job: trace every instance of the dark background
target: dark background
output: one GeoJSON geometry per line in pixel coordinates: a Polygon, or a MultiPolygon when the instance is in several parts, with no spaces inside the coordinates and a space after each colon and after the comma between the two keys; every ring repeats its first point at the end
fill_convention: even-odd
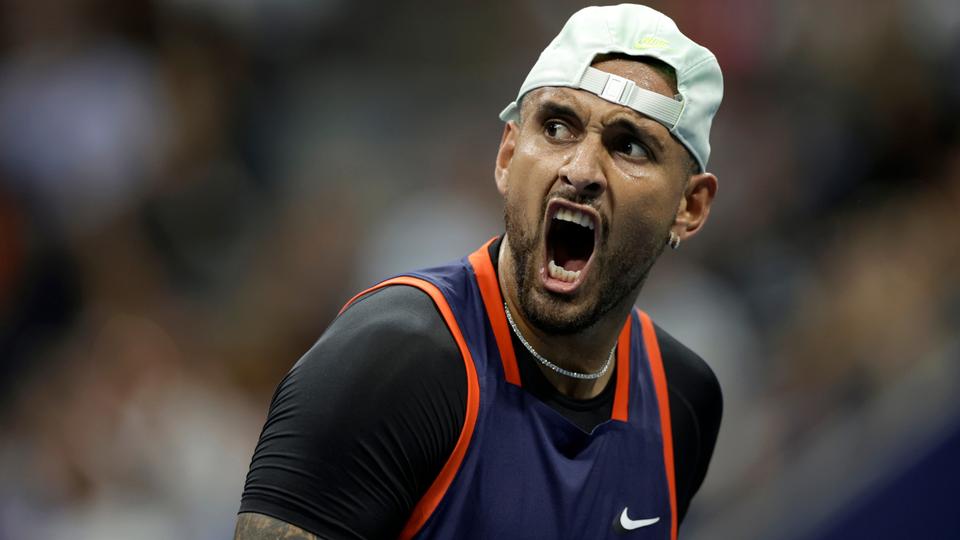
{"type": "MultiPolygon", "coordinates": [[[[0,538],[228,538],[247,466],[274,386],[352,294],[383,276],[461,256],[502,230],[501,209],[491,173],[502,126],[496,115],[512,99],[536,57],[580,3],[567,0],[498,2],[349,2],[345,0],[0,0],[0,479],[0,538]]],[[[711,166],[721,183],[708,228],[677,252],[664,254],[641,298],[640,305],[712,364],[725,389],[726,415],[713,466],[684,526],[685,539],[960,538],[956,506],[960,363],[960,4],[952,0],[653,2],[719,57],[727,93],[714,125],[711,166]]]]}

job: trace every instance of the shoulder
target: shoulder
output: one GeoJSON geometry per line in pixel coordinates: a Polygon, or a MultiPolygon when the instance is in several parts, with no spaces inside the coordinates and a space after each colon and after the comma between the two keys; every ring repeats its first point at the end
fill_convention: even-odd
{"type": "Polygon", "coordinates": [[[655,326],[657,340],[660,348],[669,391],[682,397],[685,402],[697,412],[710,416],[716,416],[718,423],[722,410],[723,399],[721,387],[715,374],[705,360],[659,326],[655,326]]]}
{"type": "Polygon", "coordinates": [[[358,299],[337,317],[316,343],[297,363],[287,377],[308,381],[308,385],[322,390],[325,402],[341,395],[340,389],[351,389],[341,396],[348,401],[359,393],[382,398],[423,388],[422,381],[441,382],[444,388],[456,390],[459,385],[465,386],[465,372],[456,343],[431,298],[416,287],[393,285],[371,292],[358,299]]]}
{"type": "MultiPolygon", "coordinates": [[[[429,296],[410,286],[390,286],[363,296],[341,314],[287,374],[274,395],[266,421],[252,459],[241,504],[242,526],[269,531],[308,531],[324,538],[395,537],[450,455],[464,423],[467,388],[465,367],[454,341],[429,296]]],[[[261,538],[251,534],[242,538],[261,538]]],[[[294,535],[290,538],[312,538],[294,535]]]]}
{"type": "Polygon", "coordinates": [[[661,328],[655,327],[667,382],[673,441],[678,510],[678,518],[682,521],[694,496],[699,489],[706,475],[719,432],[723,408],[722,392],[717,377],[707,363],[698,355],[661,328]]]}
{"type": "Polygon", "coordinates": [[[322,346],[339,345],[356,339],[355,346],[371,342],[362,338],[376,338],[377,342],[402,340],[407,344],[409,339],[418,344],[430,344],[441,347],[452,345],[450,332],[432,299],[427,293],[413,286],[401,285],[391,285],[365,294],[350,304],[337,318],[316,344],[322,346]]]}

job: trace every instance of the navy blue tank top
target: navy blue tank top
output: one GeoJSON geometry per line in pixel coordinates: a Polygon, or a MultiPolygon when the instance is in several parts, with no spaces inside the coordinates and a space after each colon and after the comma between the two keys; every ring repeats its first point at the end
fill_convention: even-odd
{"type": "Polygon", "coordinates": [[[587,433],[522,388],[496,274],[488,250],[489,243],[458,262],[389,279],[355,297],[385,286],[406,285],[418,287],[432,297],[460,349],[468,379],[467,412],[457,444],[435,481],[415,507],[400,538],[445,539],[529,538],[534,539],[676,539],[677,529],[673,456],[666,382],[652,321],[638,309],[626,320],[618,339],[615,378],[615,394],[611,418],[587,433]]]}

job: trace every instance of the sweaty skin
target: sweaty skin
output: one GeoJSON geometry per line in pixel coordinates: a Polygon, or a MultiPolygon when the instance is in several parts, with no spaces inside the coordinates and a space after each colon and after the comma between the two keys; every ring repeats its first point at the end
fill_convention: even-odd
{"type": "MultiPolygon", "coordinates": [[[[621,327],[639,293],[647,273],[663,249],[671,230],[683,240],[696,233],[705,221],[718,183],[710,173],[690,174],[688,153],[664,126],[628,108],[581,90],[549,87],[534,91],[524,98],[521,123],[506,124],[496,160],[495,175],[498,189],[505,199],[506,236],[501,256],[500,283],[519,328],[537,351],[566,369],[593,373],[603,365],[621,327]],[[600,216],[600,229],[589,270],[575,290],[563,295],[551,290],[545,279],[547,259],[545,209],[556,198],[594,209],[600,216]]],[[[641,62],[612,58],[595,64],[596,68],[633,80],[639,86],[671,97],[675,91],[661,72],[641,62]]],[[[594,397],[607,385],[611,372],[596,380],[569,379],[544,368],[545,375],[563,394],[579,399],[594,397]]]]}

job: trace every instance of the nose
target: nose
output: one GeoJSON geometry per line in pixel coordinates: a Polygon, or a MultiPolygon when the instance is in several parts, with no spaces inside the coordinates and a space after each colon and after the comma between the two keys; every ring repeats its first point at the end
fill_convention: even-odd
{"type": "Polygon", "coordinates": [[[558,174],[562,182],[570,185],[576,189],[578,195],[582,195],[589,198],[597,198],[604,192],[607,186],[607,181],[601,166],[602,155],[605,150],[599,136],[588,136],[576,146],[572,155],[558,170],[558,174]]]}

